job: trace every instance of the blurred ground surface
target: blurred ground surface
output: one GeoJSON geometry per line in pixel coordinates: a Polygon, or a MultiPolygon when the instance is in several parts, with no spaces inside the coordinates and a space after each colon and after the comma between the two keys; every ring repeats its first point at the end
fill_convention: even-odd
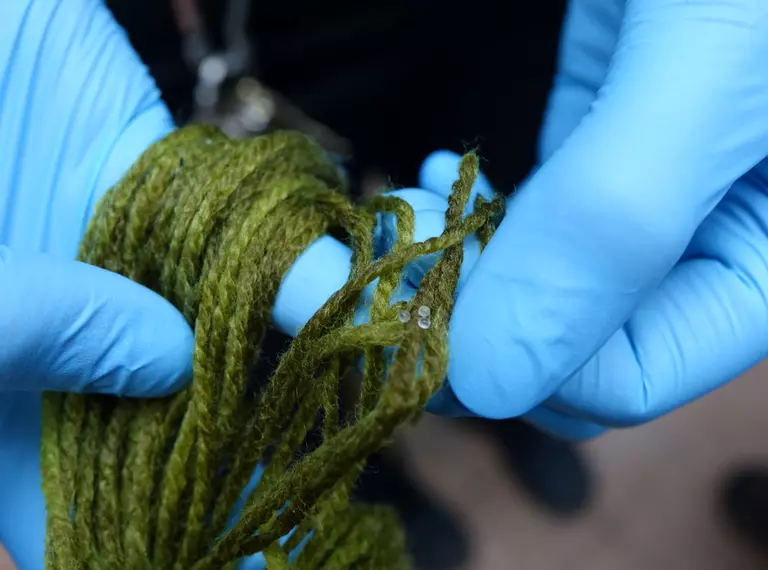
{"type": "MultiPolygon", "coordinates": [[[[552,520],[537,510],[503,472],[503,465],[491,444],[481,436],[441,420],[426,418],[418,427],[407,430],[404,438],[414,472],[427,480],[434,494],[453,508],[470,528],[474,542],[472,559],[467,570],[646,570],[651,569],[700,570],[757,570],[766,567],[723,526],[717,514],[715,494],[722,477],[729,468],[743,461],[768,462],[768,363],[763,363],[724,389],[662,419],[640,428],[614,432],[584,446],[599,479],[599,495],[591,511],[581,518],[568,522],[552,520]]],[[[13,569],[6,557],[0,557],[0,570],[13,569]]]]}

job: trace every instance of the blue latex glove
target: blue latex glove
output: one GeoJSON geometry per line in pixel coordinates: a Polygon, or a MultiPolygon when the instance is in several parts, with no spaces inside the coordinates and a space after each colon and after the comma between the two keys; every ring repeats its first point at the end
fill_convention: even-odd
{"type": "MultiPolygon", "coordinates": [[[[39,455],[41,390],[108,393],[149,397],[164,395],[187,384],[191,375],[192,331],[178,312],[160,296],[118,275],[74,261],[79,243],[98,198],[121,177],[148,146],[175,128],[151,77],[134,52],[126,36],[100,0],[16,0],[0,3],[0,338],[0,539],[20,570],[43,570],[45,509],[41,486],[39,455]]],[[[350,261],[350,251],[328,236],[317,241],[283,281],[273,316],[282,331],[293,335],[346,279],[350,261]],[[315,284],[316,259],[331,259],[340,270],[315,284]]],[[[257,555],[243,561],[243,570],[264,568],[263,556],[257,555]]],[[[246,492],[258,482],[258,469],[246,492]]]]}
{"type": "MultiPolygon", "coordinates": [[[[562,38],[559,68],[541,138],[540,165],[510,204],[506,218],[486,251],[478,257],[476,243],[468,239],[459,297],[451,325],[449,387],[432,400],[431,409],[445,413],[471,413],[492,418],[523,417],[561,436],[579,438],[598,434],[604,426],[623,426],[646,422],[711,391],[762,359],[768,349],[768,259],[768,120],[768,8],[763,0],[681,2],[677,0],[572,0],[562,38]]],[[[296,329],[349,274],[349,251],[326,236],[306,252],[289,274],[290,292],[278,298],[279,312],[290,317],[281,328],[296,329]]],[[[438,152],[424,163],[419,188],[399,191],[417,210],[417,240],[440,233],[445,200],[456,174],[457,156],[438,152]]],[[[413,286],[429,265],[429,260],[413,264],[408,273],[413,286]]],[[[384,219],[382,238],[390,240],[394,227],[384,219]]],[[[487,181],[479,181],[476,191],[490,194],[487,181]]]]}
{"type": "MultiPolygon", "coordinates": [[[[564,28],[558,71],[541,138],[540,165],[511,201],[505,220],[481,257],[469,239],[458,299],[450,330],[449,386],[431,402],[432,409],[444,413],[470,413],[491,418],[523,417],[555,433],[572,439],[596,435],[606,426],[625,426],[649,421],[722,385],[763,358],[768,351],[768,62],[768,5],[762,0],[680,2],[676,0],[571,0],[564,28]]],[[[459,157],[439,152],[424,162],[419,189],[398,192],[417,209],[417,240],[442,231],[442,216],[459,157]]],[[[430,263],[421,261],[408,270],[414,286],[430,263]]],[[[333,264],[328,259],[316,261],[324,280],[333,264]]],[[[475,190],[490,194],[488,182],[482,179],[475,190]]],[[[394,231],[392,224],[384,224],[385,235],[394,231]]]]}
{"type": "MultiPolygon", "coordinates": [[[[715,389],[762,359],[768,352],[768,11],[764,0],[682,2],[674,0],[572,0],[567,13],[557,75],[541,137],[540,164],[511,202],[504,222],[467,277],[451,323],[449,379],[457,400],[477,415],[504,419],[528,413],[531,420],[565,436],[593,435],[603,426],[626,426],[651,420],[715,389]]],[[[455,158],[438,153],[425,163],[422,184],[446,193],[455,174],[455,158]]]]}
{"type": "Polygon", "coordinates": [[[86,224],[100,195],[119,178],[146,147],[173,127],[152,80],[107,10],[98,2],[90,0],[16,0],[0,4],[0,337],[0,538],[20,570],[42,570],[45,516],[39,468],[40,390],[64,390],[151,396],[164,394],[188,381],[191,371],[192,332],[178,312],[162,298],[123,277],[73,261],[86,224]]]}

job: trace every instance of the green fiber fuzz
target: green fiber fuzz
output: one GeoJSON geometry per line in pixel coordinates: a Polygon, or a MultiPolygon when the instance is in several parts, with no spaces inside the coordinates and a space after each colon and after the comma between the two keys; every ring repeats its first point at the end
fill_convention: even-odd
{"type": "Polygon", "coordinates": [[[216,570],[232,567],[244,555],[263,551],[271,570],[288,569],[290,552],[311,532],[313,536],[289,566],[300,570],[400,570],[408,567],[402,532],[394,514],[387,509],[350,504],[350,492],[369,455],[386,443],[398,425],[414,419],[445,378],[448,359],[447,334],[462,258],[462,240],[473,231],[487,242],[503,201],[479,202],[470,216],[462,216],[479,165],[473,153],[463,158],[450,200],[443,235],[413,244],[414,212],[399,198],[379,196],[364,205],[355,205],[345,193],[342,178],[321,149],[302,134],[279,132],[248,140],[230,140],[214,128],[195,126],[177,131],[151,147],[101,201],[81,245],[80,260],[123,275],[160,293],[182,312],[195,331],[192,386],[169,398],[146,400],[50,393],[44,395],[42,459],[43,487],[47,503],[46,570],[216,570]],[[282,278],[296,259],[311,243],[332,229],[342,229],[355,253],[349,281],[316,313],[295,338],[266,385],[257,390],[249,383],[282,278]],[[390,305],[390,297],[409,261],[436,252],[442,252],[410,303],[390,305]],[[339,414],[339,382],[346,368],[364,355],[366,368],[353,414],[339,414]],[[398,240],[386,255],[374,259],[374,226],[380,211],[396,215],[398,240]],[[364,287],[377,279],[369,324],[353,326],[353,317],[364,287]],[[257,465],[265,466],[262,477],[233,526],[230,517],[257,465]],[[399,314],[423,306],[431,308],[430,325],[424,329],[415,318],[402,323],[399,314]],[[302,443],[321,418],[322,443],[309,452],[302,443]],[[385,348],[397,347],[389,367],[384,365],[385,348]],[[296,526],[290,540],[281,547],[277,540],[296,526]]]}

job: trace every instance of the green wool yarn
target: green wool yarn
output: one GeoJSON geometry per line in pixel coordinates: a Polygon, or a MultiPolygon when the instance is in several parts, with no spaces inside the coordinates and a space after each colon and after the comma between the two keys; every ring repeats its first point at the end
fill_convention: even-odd
{"type": "Polygon", "coordinates": [[[473,231],[486,243],[504,203],[478,201],[473,214],[462,216],[479,165],[472,153],[463,158],[450,200],[443,235],[413,244],[414,214],[407,202],[380,195],[364,205],[354,205],[345,194],[342,177],[320,148],[301,134],[281,131],[249,140],[231,140],[211,127],[193,126],[179,130],[148,149],[119,184],[102,198],[81,245],[80,260],[122,274],[155,290],[176,306],[195,329],[193,384],[173,397],[143,400],[89,395],[45,394],[41,459],[47,509],[46,564],[47,570],[210,570],[233,567],[245,555],[263,551],[270,570],[406,569],[402,535],[394,514],[386,509],[350,504],[349,494],[369,454],[385,444],[399,424],[414,419],[445,378],[448,358],[447,329],[462,259],[462,240],[473,231]],[[264,387],[249,384],[281,280],[295,260],[315,240],[330,230],[343,231],[355,254],[348,282],[303,326],[264,387]],[[441,252],[411,302],[390,304],[405,265],[419,256],[441,252]],[[361,391],[352,414],[339,414],[339,384],[342,373],[365,356],[361,391]],[[383,257],[374,255],[374,231],[377,212],[396,215],[398,240],[383,257]],[[353,317],[365,286],[376,280],[368,324],[354,326],[353,317]],[[415,317],[404,323],[400,313],[423,306],[432,309],[428,328],[415,317]],[[319,420],[322,424],[322,444],[308,451],[304,440],[319,420]],[[257,486],[251,493],[243,493],[258,466],[264,468],[257,486]],[[289,540],[281,545],[277,540],[296,527],[289,540]],[[395,349],[390,363],[384,363],[387,348],[395,349]],[[287,555],[303,544],[294,560],[287,555]]]}

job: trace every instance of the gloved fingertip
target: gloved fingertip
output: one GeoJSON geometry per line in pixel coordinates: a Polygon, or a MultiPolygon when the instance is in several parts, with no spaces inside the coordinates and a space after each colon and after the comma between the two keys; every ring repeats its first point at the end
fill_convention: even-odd
{"type": "Polygon", "coordinates": [[[284,277],[275,300],[272,313],[273,322],[281,332],[293,337],[323,305],[329,298],[345,284],[351,271],[352,250],[334,238],[326,235],[321,237],[308,247],[293,264],[284,277]]]}
{"type": "MultiPolygon", "coordinates": [[[[419,172],[419,185],[424,188],[447,199],[451,192],[453,183],[457,180],[459,164],[462,157],[454,152],[445,150],[440,150],[432,153],[423,162],[419,172]]],[[[474,204],[474,199],[478,194],[487,199],[492,199],[494,192],[489,180],[480,172],[474,185],[471,198],[467,207],[469,211],[474,204]]]]}
{"type": "Polygon", "coordinates": [[[378,278],[365,286],[360,296],[360,300],[356,308],[353,320],[354,326],[360,326],[369,323],[371,317],[370,313],[372,305],[373,294],[379,282],[379,278],[378,278]]]}
{"type": "Polygon", "coordinates": [[[444,173],[447,171],[457,173],[461,156],[451,150],[441,149],[433,152],[426,157],[422,163],[419,171],[418,178],[420,186],[434,192],[441,192],[446,178],[444,173]]]}
{"type": "MultiPolygon", "coordinates": [[[[188,385],[192,377],[194,338],[193,331],[180,312],[166,300],[150,290],[117,275],[105,272],[104,290],[113,292],[112,296],[99,307],[91,317],[85,317],[85,324],[72,341],[71,349],[78,351],[93,349],[91,378],[84,377],[81,392],[111,394],[130,397],[162,397],[173,393],[188,385]],[[102,318],[111,320],[110,330],[101,339],[97,338],[104,324],[102,318]],[[82,349],[75,349],[74,342],[82,343],[82,349]]],[[[61,340],[70,345],[66,333],[61,340]]],[[[72,363],[62,363],[63,368],[68,369],[72,363]]],[[[74,376],[78,372],[73,369],[68,372],[74,376]]]]}
{"type": "MultiPolygon", "coordinates": [[[[457,291],[460,291],[469,278],[472,270],[480,256],[481,252],[481,247],[480,242],[475,235],[470,235],[463,241],[463,256],[457,288],[457,291]]],[[[440,253],[435,253],[420,257],[412,262],[405,268],[405,272],[408,283],[414,287],[418,288],[424,277],[434,266],[440,257],[440,253]]]]}
{"type": "Polygon", "coordinates": [[[264,570],[266,567],[266,561],[262,553],[257,553],[250,556],[244,557],[237,565],[237,570],[264,570]]]}
{"type": "Polygon", "coordinates": [[[541,351],[529,341],[527,336],[517,335],[515,316],[504,303],[510,294],[505,282],[488,273],[489,279],[478,280],[476,266],[459,295],[452,315],[449,336],[450,358],[448,372],[453,390],[461,403],[475,414],[491,419],[507,419],[521,416],[542,402],[548,395],[549,386],[541,381],[545,370],[542,364],[541,351]]]}
{"type": "MultiPolygon", "coordinates": [[[[414,236],[412,240],[417,242],[439,234],[442,230],[442,224],[439,230],[431,228],[431,219],[427,223],[423,220],[425,213],[431,211],[444,212],[447,207],[447,202],[444,198],[426,190],[415,188],[407,188],[387,192],[382,195],[389,197],[397,198],[408,203],[412,210],[415,218],[414,236]]],[[[377,225],[375,229],[375,255],[382,256],[389,252],[398,239],[398,216],[388,212],[377,213],[377,225]]]]}
{"type": "Polygon", "coordinates": [[[417,258],[405,267],[405,273],[408,283],[415,288],[419,288],[424,277],[435,265],[439,258],[439,253],[434,253],[417,258]]]}
{"type": "Polygon", "coordinates": [[[1,389],[46,390],[113,394],[129,396],[158,396],[167,394],[186,384],[191,379],[193,331],[182,316],[169,302],[150,290],[118,274],[85,264],[42,254],[21,253],[0,247],[0,296],[4,301],[0,306],[0,323],[6,341],[0,351],[1,389]]]}
{"type": "Polygon", "coordinates": [[[146,368],[138,367],[126,379],[122,386],[116,390],[109,384],[105,388],[106,393],[121,393],[127,396],[142,397],[163,397],[179,391],[190,383],[193,375],[193,361],[194,335],[192,329],[177,310],[169,304],[166,305],[156,313],[157,318],[147,322],[147,328],[153,327],[159,340],[154,345],[155,354],[151,366],[146,368]]]}

